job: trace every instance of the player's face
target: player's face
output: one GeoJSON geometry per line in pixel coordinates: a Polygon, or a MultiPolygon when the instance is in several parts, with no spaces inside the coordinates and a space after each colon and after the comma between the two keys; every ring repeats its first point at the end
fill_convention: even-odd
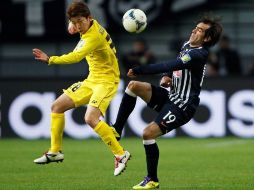
{"type": "Polygon", "coordinates": [[[205,37],[205,32],[210,26],[210,25],[203,23],[199,23],[192,31],[190,38],[189,37],[190,44],[192,47],[201,46],[203,46],[201,45],[209,39],[207,39],[205,37]]]}
{"type": "Polygon", "coordinates": [[[90,17],[84,17],[76,16],[78,17],[74,17],[70,18],[70,20],[79,33],[83,34],[87,32],[91,25],[92,18],[90,17]]]}

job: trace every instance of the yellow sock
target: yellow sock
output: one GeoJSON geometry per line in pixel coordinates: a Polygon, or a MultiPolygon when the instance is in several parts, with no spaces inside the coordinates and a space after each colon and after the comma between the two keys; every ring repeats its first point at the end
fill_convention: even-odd
{"type": "Polygon", "coordinates": [[[51,146],[50,151],[53,152],[59,152],[61,150],[62,146],[63,131],[64,129],[65,124],[65,120],[64,113],[51,113],[51,146]]]}
{"type": "Polygon", "coordinates": [[[106,145],[108,145],[108,146],[115,156],[116,155],[123,155],[124,153],[123,147],[122,147],[116,139],[114,135],[112,130],[110,128],[104,121],[100,121],[94,129],[95,131],[101,138],[106,145]]]}

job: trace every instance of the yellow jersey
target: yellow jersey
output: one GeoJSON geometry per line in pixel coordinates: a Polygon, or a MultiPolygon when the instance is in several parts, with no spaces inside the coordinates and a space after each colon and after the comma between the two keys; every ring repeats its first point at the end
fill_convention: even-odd
{"type": "Polygon", "coordinates": [[[85,58],[89,66],[89,74],[87,79],[96,82],[119,82],[120,78],[120,74],[117,57],[116,56],[116,49],[110,36],[104,28],[94,19],[91,26],[85,34],[81,35],[81,39],[73,51],[67,54],[60,56],[51,56],[49,59],[49,64],[70,64],[79,62],[85,58]]]}

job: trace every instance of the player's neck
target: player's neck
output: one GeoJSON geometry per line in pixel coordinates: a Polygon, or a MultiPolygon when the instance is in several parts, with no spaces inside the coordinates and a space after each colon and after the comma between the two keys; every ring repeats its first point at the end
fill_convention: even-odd
{"type": "Polygon", "coordinates": [[[201,47],[203,45],[201,44],[194,44],[190,43],[190,47],[194,48],[201,47]]]}

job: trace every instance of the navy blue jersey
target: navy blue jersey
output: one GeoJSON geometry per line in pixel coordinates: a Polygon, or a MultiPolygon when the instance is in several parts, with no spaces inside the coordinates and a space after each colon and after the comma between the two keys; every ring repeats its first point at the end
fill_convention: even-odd
{"type": "Polygon", "coordinates": [[[181,109],[185,110],[186,106],[190,104],[198,105],[199,101],[199,96],[201,89],[202,84],[205,73],[205,69],[208,56],[208,49],[203,47],[190,47],[189,42],[183,43],[183,45],[178,57],[174,60],[166,62],[142,66],[134,68],[133,70],[135,74],[149,74],[168,73],[172,72],[172,81],[173,81],[171,90],[169,94],[169,100],[181,109]]]}

